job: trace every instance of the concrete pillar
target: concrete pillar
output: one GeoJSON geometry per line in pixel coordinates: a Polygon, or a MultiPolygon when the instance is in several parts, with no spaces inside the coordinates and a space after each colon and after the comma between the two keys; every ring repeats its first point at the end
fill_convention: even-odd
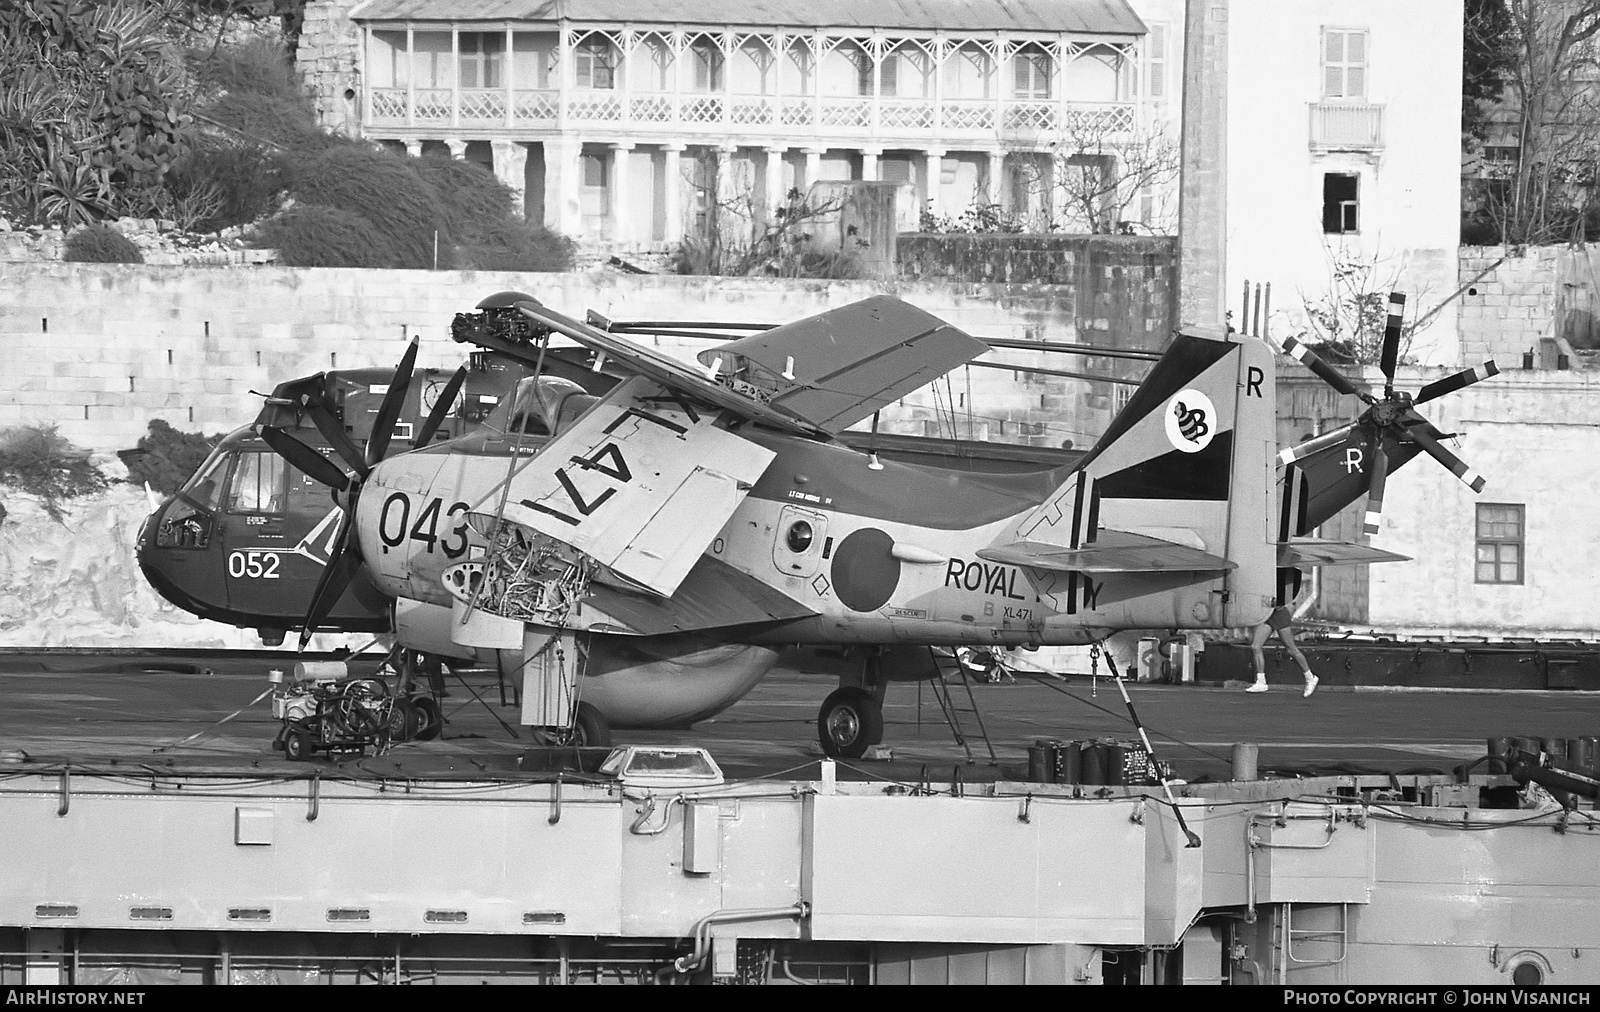
{"type": "Polygon", "coordinates": [[[465,158],[467,143],[465,140],[456,138],[445,138],[444,141],[450,151],[452,159],[461,160],[465,158]]]}
{"type": "Polygon", "coordinates": [[[861,177],[863,181],[875,181],[879,179],[879,158],[882,154],[883,148],[861,148],[862,172],[861,177]]]}
{"type": "Polygon", "coordinates": [[[1002,202],[1003,182],[1004,150],[995,149],[987,152],[988,160],[986,186],[986,201],[992,205],[998,205],[1002,202]]]}
{"type": "Polygon", "coordinates": [[[775,222],[775,211],[785,205],[785,191],[783,185],[783,156],[786,149],[782,147],[767,147],[765,151],[765,205],[768,224],[775,222]]]}
{"type": "Polygon", "coordinates": [[[684,204],[681,155],[687,145],[680,143],[663,144],[664,160],[663,171],[664,241],[672,243],[682,241],[687,209],[684,204]]]}
{"type": "Polygon", "coordinates": [[[945,154],[944,149],[929,149],[925,154],[926,199],[922,209],[935,216],[941,216],[945,213],[942,197],[942,160],[945,154]]]}
{"type": "Polygon", "coordinates": [[[525,215],[526,198],[525,187],[528,150],[522,143],[506,140],[493,140],[491,144],[494,175],[512,190],[514,212],[519,218],[525,215]]]}
{"type": "Polygon", "coordinates": [[[577,135],[568,134],[546,142],[546,217],[549,224],[564,235],[575,237],[581,232],[582,222],[581,195],[581,141],[577,135]]]}
{"type": "Polygon", "coordinates": [[[608,201],[612,240],[619,242],[629,242],[634,240],[633,225],[635,218],[630,189],[627,183],[629,164],[629,154],[634,146],[634,142],[617,142],[611,144],[607,174],[608,201]]]}
{"type": "Polygon", "coordinates": [[[804,178],[802,188],[807,190],[820,179],[820,161],[825,149],[812,147],[802,149],[805,156],[804,178]]]}
{"type": "Polygon", "coordinates": [[[1227,139],[1227,92],[1229,0],[1189,0],[1185,20],[1182,102],[1181,166],[1179,200],[1179,254],[1178,317],[1180,324],[1220,329],[1226,327],[1227,139]]]}
{"type": "Polygon", "coordinates": [[[423,141],[417,138],[403,138],[402,142],[408,155],[412,157],[421,157],[423,141]]]}

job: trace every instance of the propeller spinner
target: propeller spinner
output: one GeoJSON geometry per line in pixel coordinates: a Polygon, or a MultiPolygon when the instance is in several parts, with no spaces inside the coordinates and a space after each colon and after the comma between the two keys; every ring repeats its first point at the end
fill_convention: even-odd
{"type": "Polygon", "coordinates": [[[1359,429],[1366,435],[1372,466],[1364,528],[1368,535],[1376,534],[1381,516],[1388,466],[1385,436],[1402,443],[1412,443],[1439,462],[1476,493],[1482,492],[1486,479],[1439,442],[1445,436],[1414,408],[1419,405],[1497,374],[1498,369],[1492,360],[1424,386],[1415,396],[1394,390],[1394,373],[1397,364],[1405,296],[1392,292],[1379,363],[1386,380],[1381,398],[1361,390],[1307,346],[1291,337],[1284,342],[1284,351],[1301,362],[1340,393],[1357,395],[1369,408],[1355,421],[1279,453],[1280,460],[1288,466],[1348,439],[1353,429],[1359,429]]]}
{"type": "MultiPolygon", "coordinates": [[[[361,486],[377,463],[384,458],[406,396],[418,350],[418,342],[413,340],[400,360],[375,417],[364,452],[348,437],[328,402],[323,382],[312,382],[298,397],[300,407],[330,443],[342,466],[275,425],[260,425],[257,433],[279,455],[313,479],[330,486],[342,513],[330,556],[314,591],[299,639],[299,647],[303,651],[313,633],[348,588],[363,564],[353,532],[353,520],[361,486]]],[[[464,365],[450,378],[412,442],[419,447],[431,442],[451,407],[468,371],[464,365]]]]}

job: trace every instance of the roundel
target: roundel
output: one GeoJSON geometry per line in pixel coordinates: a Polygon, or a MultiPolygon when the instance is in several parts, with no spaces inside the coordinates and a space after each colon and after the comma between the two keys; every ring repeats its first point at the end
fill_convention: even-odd
{"type": "Polygon", "coordinates": [[[846,607],[859,612],[874,611],[887,603],[897,586],[900,574],[900,561],[891,554],[894,543],[892,537],[882,530],[865,528],[853,532],[843,539],[833,553],[831,572],[835,593],[846,607]]]}
{"type": "Polygon", "coordinates": [[[1170,443],[1178,450],[1185,453],[1194,453],[1203,450],[1214,437],[1218,424],[1217,412],[1211,400],[1205,393],[1193,388],[1187,388],[1177,393],[1168,403],[1165,418],[1165,432],[1170,443]]]}

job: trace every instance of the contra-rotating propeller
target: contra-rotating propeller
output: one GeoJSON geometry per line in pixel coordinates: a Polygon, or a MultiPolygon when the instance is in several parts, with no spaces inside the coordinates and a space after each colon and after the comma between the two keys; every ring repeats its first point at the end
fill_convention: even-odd
{"type": "MultiPolygon", "coordinates": [[[[1446,436],[1415,410],[1416,406],[1495,375],[1500,371],[1492,360],[1426,385],[1414,396],[1394,389],[1394,374],[1397,363],[1405,296],[1391,292],[1380,363],[1386,381],[1381,399],[1361,390],[1304,344],[1291,338],[1285,340],[1284,349],[1340,393],[1357,396],[1370,407],[1353,422],[1281,452],[1279,458],[1287,466],[1349,440],[1358,430],[1367,446],[1370,474],[1364,530],[1369,536],[1377,533],[1390,461],[1385,439],[1416,446],[1440,463],[1477,494],[1486,484],[1482,476],[1439,442],[1446,436]]],[[[1400,463],[1410,458],[1407,452],[1400,463]]]]}
{"type": "MultiPolygon", "coordinates": [[[[330,557],[315,587],[298,644],[303,651],[313,633],[347,589],[363,563],[352,535],[354,514],[362,483],[385,455],[406,396],[418,350],[418,342],[413,340],[400,360],[376,415],[363,453],[347,435],[328,401],[322,375],[298,392],[298,407],[308,415],[348,470],[275,425],[258,425],[258,434],[280,456],[313,479],[330,486],[342,513],[330,557]]],[[[430,443],[454,402],[468,371],[464,365],[450,378],[415,437],[412,445],[419,447],[430,443]]]]}

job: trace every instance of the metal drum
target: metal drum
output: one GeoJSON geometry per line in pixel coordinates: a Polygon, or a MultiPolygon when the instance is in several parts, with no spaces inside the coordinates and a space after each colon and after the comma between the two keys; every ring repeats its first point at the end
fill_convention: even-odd
{"type": "Polygon", "coordinates": [[[1107,757],[1105,744],[1095,741],[1080,742],[1079,754],[1081,759],[1080,783],[1087,785],[1103,785],[1107,783],[1107,757]]]}
{"type": "Polygon", "coordinates": [[[1047,739],[1036,739],[1033,745],[1027,748],[1028,760],[1028,781],[1038,783],[1056,783],[1057,743],[1047,739]]]}

